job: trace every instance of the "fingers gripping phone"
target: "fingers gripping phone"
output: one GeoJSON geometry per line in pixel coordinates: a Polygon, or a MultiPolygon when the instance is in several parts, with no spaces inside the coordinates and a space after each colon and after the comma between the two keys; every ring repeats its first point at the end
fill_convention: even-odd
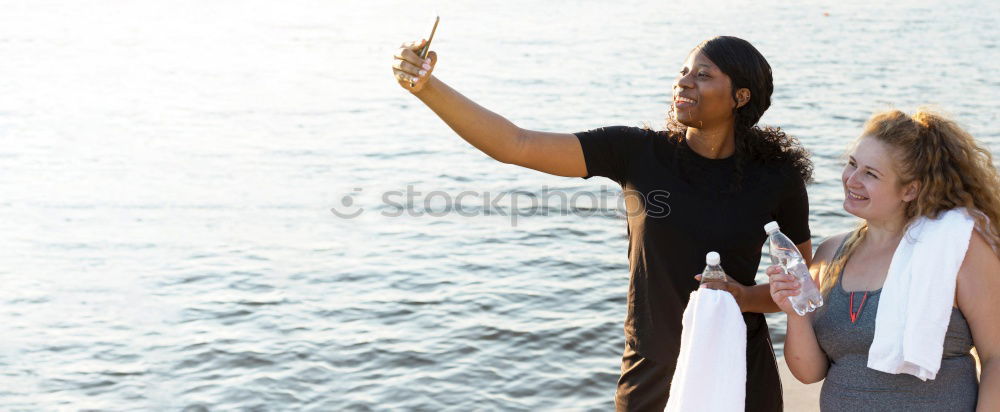
{"type": "MultiPolygon", "coordinates": [[[[431,33],[426,42],[424,46],[419,50],[418,54],[421,59],[426,59],[428,52],[429,54],[431,44],[437,27],[440,20],[440,16],[435,16],[435,21],[431,33]]],[[[412,87],[416,84],[411,79],[410,86],[412,87]]]]}

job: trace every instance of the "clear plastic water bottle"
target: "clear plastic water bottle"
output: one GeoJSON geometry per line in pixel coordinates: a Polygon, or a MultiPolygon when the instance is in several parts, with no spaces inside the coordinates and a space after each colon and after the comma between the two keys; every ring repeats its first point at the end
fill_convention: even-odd
{"type": "Polygon", "coordinates": [[[711,281],[718,281],[727,282],[728,280],[726,275],[720,265],[720,255],[715,251],[707,253],[706,258],[706,266],[701,275],[701,284],[711,281]]]}
{"type": "Polygon", "coordinates": [[[781,266],[785,272],[794,276],[802,286],[798,295],[789,296],[789,300],[797,314],[802,315],[813,311],[823,305],[823,297],[813,280],[802,256],[793,242],[779,230],[779,224],[773,221],[765,225],[764,229],[768,235],[769,254],[773,264],[781,266]]]}

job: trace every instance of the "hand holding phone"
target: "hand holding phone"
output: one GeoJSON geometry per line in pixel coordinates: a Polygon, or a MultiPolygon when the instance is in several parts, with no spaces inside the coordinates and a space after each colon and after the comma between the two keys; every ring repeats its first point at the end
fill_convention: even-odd
{"type": "Polygon", "coordinates": [[[429,37],[425,40],[414,42],[404,43],[395,56],[393,68],[394,75],[400,85],[412,93],[418,93],[429,78],[436,60],[436,53],[430,51],[430,47],[440,20],[440,16],[435,16],[435,20],[429,37]]]}
{"type": "MultiPolygon", "coordinates": [[[[430,49],[430,46],[437,28],[440,18],[439,16],[435,16],[434,26],[433,24],[432,30],[425,44],[420,50],[418,54],[421,59],[426,59],[428,53],[430,49]]],[[[415,82],[411,80],[410,84],[411,88],[415,86],[415,82]]]]}

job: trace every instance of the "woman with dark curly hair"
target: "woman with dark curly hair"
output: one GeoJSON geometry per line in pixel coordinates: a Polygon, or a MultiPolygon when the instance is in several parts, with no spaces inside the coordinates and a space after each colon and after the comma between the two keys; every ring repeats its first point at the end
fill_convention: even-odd
{"type": "Polygon", "coordinates": [[[615,400],[617,410],[661,410],[665,407],[680,345],[681,319],[690,293],[700,286],[696,274],[702,269],[707,251],[718,251],[731,282],[708,283],[708,287],[729,290],[737,300],[747,325],[747,365],[746,410],[779,412],[782,408],[781,384],[763,313],[778,311],[766,285],[754,285],[765,237],[764,224],[777,220],[785,234],[793,239],[808,262],[812,258],[805,184],[811,180],[812,167],[805,149],[778,129],[757,127],[757,122],[769,106],[773,88],[771,70],[766,60],[749,42],[733,37],[714,37],[692,49],[673,85],[673,103],[666,131],[619,126],[569,134],[525,130],[469,100],[431,74],[437,59],[433,51],[425,61],[416,54],[424,42],[404,44],[395,57],[393,71],[400,85],[420,99],[465,140],[496,160],[562,176],[580,177],[605,176],[619,183],[625,191],[629,240],[630,280],[625,328],[626,342],[615,400]]]}

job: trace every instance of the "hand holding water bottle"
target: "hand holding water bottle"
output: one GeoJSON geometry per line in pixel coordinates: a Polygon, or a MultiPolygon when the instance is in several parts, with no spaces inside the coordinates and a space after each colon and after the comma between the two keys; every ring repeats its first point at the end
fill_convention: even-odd
{"type": "MultiPolygon", "coordinates": [[[[788,301],[794,312],[800,316],[812,311],[823,305],[823,298],[812,278],[804,259],[793,242],[781,232],[777,222],[771,222],[765,225],[765,230],[768,235],[769,254],[773,264],[777,266],[793,280],[794,285],[784,285],[780,287],[801,287],[797,294],[783,294],[781,300],[788,301]]],[[[771,285],[772,299],[782,307],[775,294],[776,285],[771,285]]]]}
{"type": "Polygon", "coordinates": [[[694,278],[700,282],[700,288],[704,288],[728,291],[734,298],[741,310],[744,308],[745,298],[748,294],[748,287],[742,285],[734,279],[726,274],[720,265],[721,259],[717,252],[711,252],[706,255],[706,267],[701,274],[696,275],[694,278]]]}
{"type": "Polygon", "coordinates": [[[780,265],[772,265],[767,268],[766,273],[769,277],[770,294],[773,300],[782,311],[790,315],[797,314],[789,298],[793,296],[798,296],[801,292],[801,285],[794,276],[787,274],[780,265]]]}

